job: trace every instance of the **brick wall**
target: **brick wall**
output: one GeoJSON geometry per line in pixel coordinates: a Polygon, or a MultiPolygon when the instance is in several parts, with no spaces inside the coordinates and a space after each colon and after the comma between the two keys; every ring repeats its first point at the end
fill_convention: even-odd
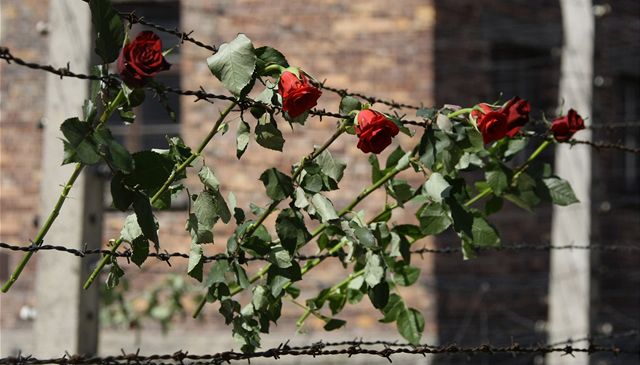
{"type": "MultiPolygon", "coordinates": [[[[41,72],[33,72],[21,67],[10,65],[3,61],[0,66],[0,241],[27,244],[34,236],[38,226],[41,146],[41,131],[39,127],[44,112],[45,81],[46,75],[41,72]]],[[[3,0],[0,6],[1,17],[0,44],[9,48],[16,56],[30,60],[46,60],[48,49],[46,31],[41,31],[47,20],[48,0],[3,0]]],[[[24,271],[24,279],[16,284],[15,291],[12,295],[2,295],[1,326],[20,326],[24,324],[17,322],[17,314],[21,305],[33,305],[33,295],[32,291],[35,261],[24,271]]],[[[8,275],[19,259],[20,255],[3,253],[4,259],[0,260],[3,275],[8,275]]]]}

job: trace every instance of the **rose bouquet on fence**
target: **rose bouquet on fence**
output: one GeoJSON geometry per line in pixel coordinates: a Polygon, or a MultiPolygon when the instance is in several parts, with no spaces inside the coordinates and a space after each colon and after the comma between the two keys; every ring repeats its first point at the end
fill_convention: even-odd
{"type": "MultiPolygon", "coordinates": [[[[290,65],[284,55],[270,46],[255,47],[243,33],[224,45],[206,60],[212,73],[231,95],[195,93],[198,98],[216,98],[228,103],[198,147],[189,147],[178,137],[168,138],[169,150],[150,150],[131,153],[114,139],[106,122],[117,111],[126,123],[135,122],[133,108],[146,101],[145,93],[153,92],[165,106],[167,92],[179,92],[153,81],[153,76],[169,68],[159,36],[147,30],[129,41],[121,18],[107,0],[91,0],[90,5],[96,30],[96,52],[104,62],[95,67],[90,99],[84,102],[83,115],[62,122],[64,163],[75,163],[75,169],[53,210],[33,243],[40,246],[77,177],[85,166],[103,163],[111,170],[111,195],[115,209],[133,212],[125,219],[120,236],[110,240],[110,249],[87,280],[85,288],[108,266],[107,287],[114,288],[124,274],[115,254],[125,244],[131,252],[131,261],[142,267],[151,250],[160,250],[159,228],[153,211],[168,208],[177,194],[189,194],[190,205],[186,215],[186,229],[191,236],[188,275],[203,283],[203,295],[194,317],[200,313],[206,303],[219,302],[219,311],[246,353],[260,347],[260,335],[279,319],[284,298],[289,298],[305,310],[297,324],[301,326],[311,314],[325,322],[325,330],[334,330],[347,324],[337,317],[344,307],[367,299],[380,311],[381,322],[395,322],[402,337],[417,345],[425,328],[422,314],[406,305],[396,288],[415,284],[421,270],[411,264],[410,247],[422,239],[451,229],[459,236],[464,258],[472,258],[477,249],[500,246],[500,237],[488,217],[501,209],[505,199],[529,211],[544,199],[563,206],[577,201],[568,182],[553,174],[550,166],[535,159],[554,141],[565,141],[585,125],[574,110],[550,123],[529,121],[530,104],[516,96],[503,103],[482,103],[467,107],[418,108],[415,121],[376,110],[364,100],[344,93],[336,113],[314,109],[324,86],[299,67],[290,65]],[[253,207],[250,214],[236,204],[231,193],[226,199],[214,171],[223,167],[209,166],[199,157],[214,137],[230,129],[229,114],[240,114],[236,127],[237,155],[239,161],[253,139],[263,148],[282,151],[285,140],[280,130],[283,120],[300,129],[310,117],[320,116],[337,119],[335,132],[288,171],[268,167],[259,178],[271,203],[253,207]],[[333,156],[329,148],[337,138],[349,138],[370,162],[372,179],[348,205],[336,208],[325,193],[339,188],[346,164],[333,156]],[[341,260],[345,269],[345,279],[301,302],[296,283],[329,256],[341,260]],[[212,263],[204,262],[203,245],[214,243],[213,229],[216,224],[234,224],[235,230],[226,243],[226,254],[212,263]],[[383,189],[390,199],[373,214],[355,208],[376,189],[383,189]],[[415,142],[408,152],[397,146],[382,165],[376,155],[393,145],[393,140],[401,131],[415,142]],[[414,224],[394,224],[393,210],[417,207],[414,224]],[[200,192],[187,192],[182,182],[190,173],[197,173],[202,186],[200,192]],[[397,176],[405,170],[419,175],[423,181],[415,186],[397,176]],[[531,144],[538,147],[517,166],[511,161],[531,144]],[[302,260],[299,251],[312,244],[317,250],[316,258],[302,260]],[[247,262],[258,258],[267,262],[256,272],[247,274],[247,262]],[[243,305],[234,298],[241,292],[251,292],[251,300],[243,305]],[[274,230],[264,225],[266,218],[277,213],[274,230]],[[470,184],[465,177],[472,171],[483,178],[470,184]],[[108,74],[108,64],[116,62],[118,75],[108,74]],[[254,99],[247,97],[252,90],[260,92],[254,99]]],[[[28,253],[2,290],[6,292],[17,279],[33,252],[28,253]]]]}

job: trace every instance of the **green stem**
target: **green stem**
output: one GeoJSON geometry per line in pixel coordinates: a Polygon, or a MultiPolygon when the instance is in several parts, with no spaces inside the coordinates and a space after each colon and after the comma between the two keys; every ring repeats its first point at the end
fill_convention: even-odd
{"type": "MultiPolygon", "coordinates": [[[[341,125],[336,131],[322,146],[315,150],[309,155],[303,158],[299,165],[294,172],[292,178],[292,182],[296,180],[302,172],[305,166],[316,158],[324,151],[341,135],[346,131],[346,125],[341,125]]],[[[280,201],[273,201],[258,218],[245,232],[240,239],[241,242],[246,237],[250,237],[277,207],[280,201]]]]}
{"type": "MultiPolygon", "coordinates": [[[[64,203],[69,193],[75,182],[80,175],[85,165],[79,162],[75,165],[74,170],[64,187],[53,208],[44,224],[38,232],[35,239],[32,244],[33,247],[38,247],[43,244],[44,239],[54,222],[57,218],[64,203]]],[[[36,251],[28,251],[25,255],[7,281],[0,290],[5,294],[17,280],[31,258],[36,251]]],[[[107,106],[100,117],[99,122],[96,128],[106,123],[111,115],[125,100],[124,92],[120,90],[113,100],[107,106]]]]}
{"type": "MultiPolygon", "coordinates": [[[[552,142],[551,140],[545,140],[529,157],[526,162],[516,169],[511,182],[515,182],[520,175],[524,172],[531,162],[537,158],[552,142]]],[[[469,206],[492,193],[492,188],[486,188],[468,201],[463,205],[468,208],[469,206]]]]}
{"type": "MultiPolygon", "coordinates": [[[[383,184],[393,177],[398,174],[401,170],[395,169],[388,173],[382,178],[362,191],[345,209],[341,210],[338,216],[341,217],[351,211],[355,206],[383,184]]],[[[268,263],[260,269],[261,270],[248,280],[252,284],[261,278],[268,271],[272,264],[268,263]]],[[[324,260],[318,259],[307,261],[307,265],[301,270],[302,275],[316,266],[324,260]]],[[[206,295],[199,303],[192,317],[197,318],[206,303],[206,295]]],[[[319,235],[327,228],[326,224],[323,224],[314,230],[308,242],[319,235]]],[[[238,286],[231,289],[230,294],[232,296],[236,295],[244,289],[238,286]]],[[[334,253],[341,248],[344,243],[339,243],[331,249],[328,253],[334,253]]],[[[283,290],[289,287],[292,283],[288,283],[283,288],[283,290]]],[[[375,217],[379,217],[381,214],[386,213],[387,207],[383,212],[375,217]]],[[[336,133],[335,138],[332,137],[333,141],[340,135],[336,133]]],[[[325,143],[324,150],[330,144],[325,143]]],[[[319,151],[314,158],[322,152],[320,149],[319,151]]]]}
{"type": "MultiPolygon", "coordinates": [[[[312,309],[299,303],[295,302],[295,304],[306,310],[303,314],[296,322],[297,327],[300,328],[304,323],[309,316],[311,314],[320,319],[325,321],[330,318],[323,315],[317,310],[312,309]]],[[[329,295],[341,289],[345,286],[349,284],[352,280],[364,274],[364,268],[351,274],[341,282],[331,287],[326,295],[329,295]]]]}
{"type": "Polygon", "coordinates": [[[263,74],[268,75],[272,73],[277,71],[280,73],[285,69],[284,67],[277,64],[273,64],[264,68],[263,74]]]}
{"type": "Polygon", "coordinates": [[[363,200],[374,191],[396,175],[403,170],[393,169],[380,179],[373,184],[368,187],[359,194],[357,198],[353,200],[350,204],[340,211],[339,216],[341,217],[345,214],[350,211],[363,200]]]}
{"type": "Polygon", "coordinates": [[[470,113],[475,108],[463,108],[448,114],[446,116],[451,119],[461,115],[470,113]]]}
{"type": "Polygon", "coordinates": [[[516,181],[516,180],[529,165],[532,161],[540,155],[552,142],[551,140],[546,140],[532,153],[524,164],[518,168],[514,174],[512,181],[516,181]]]}
{"type": "MultiPolygon", "coordinates": [[[[67,197],[70,190],[83,169],[85,165],[81,163],[77,163],[71,176],[65,185],[54,207],[44,224],[41,228],[32,244],[33,247],[39,247],[42,243],[45,237],[53,223],[58,216],[61,209],[67,197]]],[[[17,280],[23,270],[35,252],[36,251],[29,251],[24,256],[6,283],[2,286],[1,291],[5,294],[17,280]]]]}
{"type": "MultiPolygon", "coordinates": [[[[217,133],[219,130],[221,125],[224,120],[236,105],[236,103],[231,103],[221,114],[208,134],[195,151],[181,164],[176,169],[175,168],[159,190],[150,199],[151,204],[155,203],[160,197],[172,184],[180,173],[190,166],[193,161],[199,156],[200,156],[206,146],[217,133]]],[[[83,289],[87,290],[108,262],[112,254],[119,248],[123,241],[123,238],[118,238],[114,243],[109,253],[105,254],[84,284],[83,289]]]]}

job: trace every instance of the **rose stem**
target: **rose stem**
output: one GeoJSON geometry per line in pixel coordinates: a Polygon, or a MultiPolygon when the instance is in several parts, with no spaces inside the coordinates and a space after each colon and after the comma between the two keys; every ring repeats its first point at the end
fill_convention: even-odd
{"type": "MultiPolygon", "coordinates": [[[[37,233],[36,237],[31,246],[32,247],[37,247],[41,246],[47,233],[57,218],[64,203],[72,187],[86,165],[79,162],[76,163],[72,174],[64,186],[62,191],[57,200],[52,210],[49,214],[44,224],[37,233]]],[[[24,256],[6,283],[2,286],[1,291],[5,294],[18,279],[21,273],[35,252],[36,251],[29,251],[24,256]]],[[[111,115],[125,100],[124,92],[120,90],[113,100],[107,106],[103,112],[95,129],[105,124],[111,115]]]]}
{"type": "MultiPolygon", "coordinates": [[[[206,146],[217,133],[219,130],[221,125],[224,120],[236,105],[236,103],[231,103],[221,114],[208,134],[200,144],[195,152],[194,152],[181,164],[177,168],[173,170],[170,176],[166,180],[162,186],[150,200],[151,204],[155,203],[159,198],[171,185],[179,174],[183,171],[199,156],[200,156],[206,146]]],[[[87,290],[107,263],[112,254],[115,253],[124,240],[120,236],[114,243],[109,253],[105,254],[97,266],[83,285],[83,289],[87,290]]]]}

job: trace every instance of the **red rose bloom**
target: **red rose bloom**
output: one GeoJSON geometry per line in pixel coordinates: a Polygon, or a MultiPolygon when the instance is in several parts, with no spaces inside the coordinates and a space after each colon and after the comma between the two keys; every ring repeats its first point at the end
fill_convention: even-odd
{"type": "Polygon", "coordinates": [[[317,105],[317,101],[322,93],[319,89],[310,84],[309,80],[304,73],[300,70],[300,78],[290,71],[285,71],[281,74],[278,86],[278,91],[283,100],[283,110],[288,113],[290,117],[294,118],[299,116],[317,105]]]}
{"type": "Polygon", "coordinates": [[[518,97],[514,97],[505,104],[502,108],[494,109],[489,105],[485,103],[478,104],[480,110],[474,109],[470,114],[476,121],[477,127],[482,134],[484,143],[487,144],[505,137],[506,136],[513,137],[519,132],[520,128],[526,124],[529,120],[530,106],[529,102],[518,97]]]}
{"type": "Polygon", "coordinates": [[[154,33],[150,31],[143,31],[130,43],[124,46],[118,58],[117,63],[118,71],[122,79],[126,85],[132,88],[138,88],[143,86],[154,76],[161,71],[168,70],[171,66],[165,59],[162,53],[162,43],[159,37],[154,33]]]}
{"type": "Polygon", "coordinates": [[[529,102],[520,98],[516,96],[510,100],[503,106],[501,110],[507,117],[507,134],[510,138],[514,136],[519,132],[520,128],[526,124],[529,120],[530,106],[529,102]]]}
{"type": "Polygon", "coordinates": [[[384,150],[387,146],[391,144],[392,138],[399,133],[399,129],[397,125],[381,113],[370,109],[360,111],[357,115],[356,133],[359,138],[357,146],[359,149],[366,153],[372,152],[377,154],[384,150]]]}
{"type": "Polygon", "coordinates": [[[551,125],[551,130],[556,140],[561,142],[569,140],[573,135],[576,132],[585,128],[584,122],[581,116],[574,110],[571,108],[566,116],[559,117],[554,120],[551,125]]]}
{"type": "Polygon", "coordinates": [[[503,138],[507,135],[508,129],[507,118],[505,114],[498,111],[491,111],[483,115],[478,119],[477,124],[478,128],[482,135],[484,143],[487,144],[503,138]]]}

